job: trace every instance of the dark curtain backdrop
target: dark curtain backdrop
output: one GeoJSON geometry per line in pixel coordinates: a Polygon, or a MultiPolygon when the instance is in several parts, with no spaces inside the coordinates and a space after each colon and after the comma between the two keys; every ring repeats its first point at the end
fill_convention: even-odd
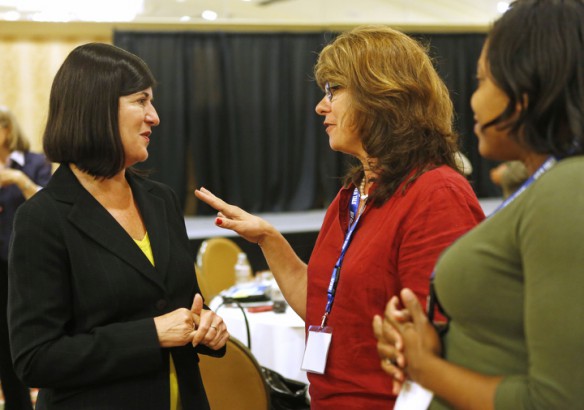
{"type": "MultiPolygon", "coordinates": [[[[322,94],[311,77],[318,52],[336,35],[328,32],[310,33],[157,32],[117,32],[113,34],[115,44],[140,56],[148,63],[159,83],[155,91],[155,104],[162,122],[151,138],[150,157],[141,167],[149,169],[152,177],[171,186],[185,204],[191,200],[194,187],[205,186],[226,200],[252,212],[274,212],[297,211],[326,207],[338,191],[349,158],[330,149],[321,118],[313,111],[322,94]]],[[[428,45],[437,67],[450,89],[457,114],[456,125],[461,135],[462,150],[472,161],[474,169],[471,180],[478,196],[499,196],[499,192],[488,180],[488,170],[495,164],[486,162],[478,156],[476,139],[472,132],[473,122],[469,102],[475,83],[476,64],[484,38],[483,34],[414,35],[428,45]]],[[[198,203],[197,214],[212,214],[212,209],[198,203]]]]}
{"type": "Polygon", "coordinates": [[[455,112],[455,127],[460,136],[461,151],[468,157],[473,166],[473,172],[470,181],[478,197],[492,197],[501,195],[501,190],[490,182],[489,171],[499,163],[481,158],[478,152],[478,141],[473,131],[474,124],[473,115],[470,105],[471,96],[476,87],[476,71],[477,63],[485,38],[485,34],[468,33],[470,34],[434,34],[430,35],[418,34],[413,36],[428,46],[430,54],[439,73],[449,89],[455,112]]]}

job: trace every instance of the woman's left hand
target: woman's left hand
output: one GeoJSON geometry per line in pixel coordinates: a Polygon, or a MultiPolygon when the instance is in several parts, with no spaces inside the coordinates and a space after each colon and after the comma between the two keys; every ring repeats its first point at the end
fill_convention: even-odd
{"type": "Polygon", "coordinates": [[[2,187],[17,184],[24,178],[24,174],[19,170],[7,168],[5,169],[0,169],[0,187],[2,187]]]}
{"type": "Polygon", "coordinates": [[[201,344],[215,350],[222,348],[226,343],[229,337],[228,331],[223,319],[212,311],[203,309],[203,300],[200,294],[196,294],[191,310],[193,314],[195,323],[195,329],[193,333],[192,344],[194,346],[201,344]]]}
{"type": "Polygon", "coordinates": [[[25,173],[21,171],[16,169],[5,168],[0,170],[0,187],[3,187],[13,185],[18,187],[25,198],[28,199],[34,195],[40,189],[35,182],[30,179],[25,173]]]}
{"type": "MultiPolygon", "coordinates": [[[[403,340],[400,334],[391,324],[388,320],[384,320],[381,316],[375,315],[373,321],[373,328],[374,334],[377,339],[377,346],[378,354],[381,360],[381,366],[383,370],[393,378],[392,390],[395,395],[399,394],[402,385],[405,379],[405,368],[406,364],[403,349],[403,340]]],[[[409,313],[405,310],[399,312],[404,315],[403,321],[410,320],[409,313]]],[[[393,296],[387,305],[397,303],[397,296],[393,296]]]]}

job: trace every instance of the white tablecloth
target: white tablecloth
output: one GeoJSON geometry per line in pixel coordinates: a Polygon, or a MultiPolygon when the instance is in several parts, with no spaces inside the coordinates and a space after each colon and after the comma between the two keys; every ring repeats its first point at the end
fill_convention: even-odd
{"type": "MultiPolygon", "coordinates": [[[[306,372],[300,369],[304,351],[305,341],[304,322],[289,306],[284,313],[278,314],[271,311],[254,313],[246,311],[251,335],[251,351],[261,365],[276,371],[288,378],[307,383],[306,372]]],[[[217,297],[211,301],[210,308],[223,318],[231,335],[247,346],[247,335],[243,313],[239,308],[232,305],[223,305],[216,309],[221,303],[221,298],[217,297]]]]}

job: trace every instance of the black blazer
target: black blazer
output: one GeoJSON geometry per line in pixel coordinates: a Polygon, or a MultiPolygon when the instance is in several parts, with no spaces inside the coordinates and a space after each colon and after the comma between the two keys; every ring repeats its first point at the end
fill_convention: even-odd
{"type": "Polygon", "coordinates": [[[208,404],[199,372],[197,351],[216,356],[224,355],[224,349],[216,352],[202,346],[195,349],[190,345],[165,350],[159,346],[153,318],[181,307],[190,308],[195,292],[200,292],[194,271],[194,256],[186,232],[183,215],[175,194],[165,185],[132,175],[127,176],[149,234],[155,261],[155,268],[131,238],[106,210],[82,187],[68,166],[61,165],[46,187],[22,205],[16,215],[9,259],[9,294],[8,315],[13,359],[16,372],[28,386],[40,388],[36,409],[168,409],[170,402],[169,379],[169,354],[171,352],[177,373],[183,409],[207,409],[208,404]]]}

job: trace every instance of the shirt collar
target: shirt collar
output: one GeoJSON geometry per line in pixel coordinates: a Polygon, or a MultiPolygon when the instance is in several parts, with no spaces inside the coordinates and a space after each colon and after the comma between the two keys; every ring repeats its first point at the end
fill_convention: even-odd
{"type": "Polygon", "coordinates": [[[14,162],[21,166],[22,168],[25,164],[25,157],[24,152],[20,151],[13,151],[10,155],[9,157],[10,163],[14,162]]]}

